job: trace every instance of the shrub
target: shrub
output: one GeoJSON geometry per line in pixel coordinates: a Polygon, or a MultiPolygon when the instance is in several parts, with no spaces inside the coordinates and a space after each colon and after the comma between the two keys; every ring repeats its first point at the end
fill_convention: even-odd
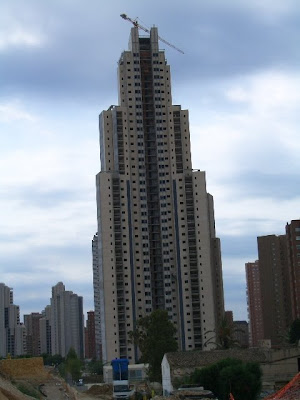
{"type": "Polygon", "coordinates": [[[240,360],[228,358],[210,366],[205,368],[195,370],[191,377],[191,382],[204,386],[204,388],[212,391],[217,395],[220,400],[227,400],[230,392],[234,395],[235,400],[254,400],[260,392],[261,388],[261,381],[262,373],[259,364],[255,363],[246,363],[240,360]]]}

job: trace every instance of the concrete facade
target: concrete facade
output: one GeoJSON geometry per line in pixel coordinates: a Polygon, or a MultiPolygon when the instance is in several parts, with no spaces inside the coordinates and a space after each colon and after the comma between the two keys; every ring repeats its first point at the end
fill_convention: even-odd
{"type": "Polygon", "coordinates": [[[260,342],[260,341],[264,339],[263,316],[262,306],[261,285],[260,279],[259,262],[257,259],[255,262],[250,262],[245,264],[246,275],[247,293],[247,304],[249,323],[249,343],[250,347],[258,347],[260,342]]]}
{"type": "Polygon", "coordinates": [[[95,324],[95,335],[96,357],[98,360],[102,359],[102,351],[101,328],[101,313],[105,312],[101,310],[100,301],[100,268],[99,261],[98,238],[98,233],[96,233],[93,238],[92,243],[92,248],[93,270],[93,286],[94,292],[95,324]]]}
{"type": "Polygon", "coordinates": [[[288,266],[287,259],[287,244],[285,235],[275,236],[277,235],[262,236],[257,238],[258,244],[259,269],[261,288],[264,339],[271,339],[272,346],[278,345],[282,342],[282,338],[286,335],[292,321],[291,308],[290,287],[288,266]]]}
{"type": "Polygon", "coordinates": [[[95,333],[95,315],[94,311],[89,311],[88,313],[87,311],[87,316],[85,332],[85,357],[89,359],[90,359],[96,358],[96,354],[95,333]]]}
{"type": "Polygon", "coordinates": [[[200,369],[208,366],[227,358],[235,358],[247,362],[255,362],[259,363],[263,374],[262,379],[263,389],[275,389],[279,383],[281,385],[288,382],[299,372],[300,358],[300,348],[283,348],[278,350],[268,349],[240,349],[214,350],[207,352],[202,351],[169,353],[165,354],[162,361],[162,373],[163,395],[169,395],[174,389],[174,384],[177,379],[181,379],[185,376],[190,375],[196,368],[200,369]]]}
{"type": "Polygon", "coordinates": [[[49,305],[45,307],[45,308],[42,312],[42,319],[41,317],[39,321],[40,339],[40,348],[41,354],[52,354],[51,339],[51,306],[49,305]]]}
{"type": "Polygon", "coordinates": [[[13,290],[5,285],[4,283],[0,283],[0,357],[6,357],[9,353],[12,357],[26,354],[26,331],[24,326],[20,324],[20,313],[19,306],[13,304],[13,290]]]}
{"type": "Polygon", "coordinates": [[[239,345],[243,348],[248,348],[249,346],[249,325],[247,321],[233,321],[233,334],[234,340],[238,342],[239,345]]]}
{"type": "Polygon", "coordinates": [[[79,358],[84,358],[84,328],[83,305],[82,297],[77,295],[70,291],[66,291],[62,282],[60,282],[52,288],[51,309],[51,347],[52,355],[59,354],[64,357],[67,355],[71,347],[75,350],[79,358]]]}
{"type": "MultiPolygon", "coordinates": [[[[224,313],[223,287],[220,243],[215,234],[213,198],[206,190],[205,172],[192,170],[190,146],[189,119],[188,111],[172,103],[170,68],[166,61],[164,51],[159,50],[157,28],[151,28],[150,37],[139,37],[138,28],[131,28],[129,50],[122,53],[118,66],[119,88],[119,105],[102,112],[99,121],[100,130],[101,172],[96,176],[98,232],[98,267],[94,268],[95,316],[101,315],[101,337],[103,362],[118,357],[127,357],[132,363],[139,359],[137,348],[129,342],[128,332],[134,329],[136,321],[156,309],[167,309],[170,319],[177,328],[177,337],[180,349],[202,349],[208,331],[214,331],[224,313]]],[[[96,330],[96,341],[100,337],[96,330]]]]}
{"type": "Polygon", "coordinates": [[[257,238],[258,246],[258,261],[246,264],[247,291],[250,326],[250,345],[257,346],[260,340],[266,340],[270,339],[272,347],[280,345],[286,336],[291,324],[293,320],[300,317],[300,274],[299,270],[300,262],[300,220],[292,220],[291,223],[286,225],[286,235],[274,235],[262,236],[257,238]]]}
{"type": "Polygon", "coordinates": [[[288,257],[289,279],[291,295],[292,319],[294,320],[300,318],[300,220],[292,220],[290,224],[286,223],[286,231],[287,245],[288,257]]]}
{"type": "Polygon", "coordinates": [[[7,312],[9,305],[13,303],[13,294],[12,289],[8,287],[4,284],[0,282],[0,357],[6,357],[7,353],[7,331],[8,319],[7,312]]]}
{"type": "Polygon", "coordinates": [[[32,314],[24,315],[24,324],[26,328],[26,339],[27,355],[36,356],[40,356],[41,354],[40,339],[40,324],[39,320],[43,317],[41,313],[30,313],[32,314]]]}

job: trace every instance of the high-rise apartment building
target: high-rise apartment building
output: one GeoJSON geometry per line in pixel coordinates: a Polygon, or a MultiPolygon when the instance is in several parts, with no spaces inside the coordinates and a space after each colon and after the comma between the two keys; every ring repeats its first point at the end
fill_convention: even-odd
{"type": "Polygon", "coordinates": [[[41,354],[52,354],[51,337],[51,306],[49,305],[45,307],[45,308],[42,312],[42,318],[39,319],[40,342],[40,348],[41,354]]]}
{"type": "Polygon", "coordinates": [[[98,268],[94,269],[95,315],[101,315],[101,335],[103,362],[118,357],[127,357],[134,362],[139,356],[136,347],[129,342],[128,332],[134,329],[137,320],[157,309],[167,309],[170,320],[176,325],[179,348],[183,350],[201,349],[208,338],[206,332],[215,330],[224,314],[223,288],[220,249],[220,243],[215,234],[213,198],[206,190],[205,171],[192,170],[188,111],[172,103],[170,68],[166,61],[164,51],[159,50],[157,28],[152,28],[149,37],[139,37],[138,27],[133,27],[131,31],[129,50],[123,52],[118,64],[119,88],[119,105],[102,112],[99,119],[100,131],[101,170],[96,179],[97,192],[98,244],[98,268]]]}
{"type": "Polygon", "coordinates": [[[297,292],[300,285],[299,281],[300,276],[297,272],[298,258],[300,258],[300,221],[294,221],[286,225],[286,235],[274,235],[262,236],[257,238],[258,246],[258,256],[259,260],[254,263],[246,263],[246,270],[248,305],[250,328],[250,346],[258,346],[260,339],[270,339],[272,346],[280,344],[285,336],[292,322],[296,317],[300,298],[297,298],[297,292]],[[297,257],[297,249],[299,253],[297,257]]]}
{"type": "Polygon", "coordinates": [[[51,349],[53,355],[58,354],[64,357],[67,355],[71,347],[75,350],[79,358],[84,358],[84,332],[83,301],[82,297],[75,294],[71,291],[66,291],[62,282],[58,282],[52,289],[51,308],[51,349]]]}
{"type": "Polygon", "coordinates": [[[87,316],[85,332],[85,357],[89,359],[92,359],[96,357],[96,353],[95,332],[95,315],[94,311],[89,311],[88,313],[87,311],[87,316]]]}
{"type": "Polygon", "coordinates": [[[98,233],[96,233],[93,238],[92,243],[93,270],[93,277],[94,299],[94,305],[95,309],[94,313],[95,327],[95,335],[96,357],[98,360],[102,359],[102,352],[101,329],[101,312],[104,316],[104,309],[100,307],[100,272],[98,244],[98,233]]]}
{"type": "Polygon", "coordinates": [[[264,339],[263,316],[262,305],[261,287],[259,265],[259,261],[257,260],[254,262],[249,262],[245,264],[246,275],[247,291],[247,304],[249,323],[249,343],[250,347],[258,347],[260,342],[260,341],[264,339]]]}
{"type": "Polygon", "coordinates": [[[287,264],[287,244],[285,235],[270,235],[257,237],[258,247],[259,269],[261,289],[262,307],[264,334],[264,339],[271,339],[272,346],[279,344],[289,328],[292,319],[291,314],[291,308],[288,265],[287,264]]]}
{"type": "Polygon", "coordinates": [[[244,348],[248,348],[249,346],[249,325],[247,321],[233,321],[233,336],[234,340],[238,343],[240,347],[244,348]]]}
{"type": "Polygon", "coordinates": [[[233,311],[229,310],[224,312],[226,313],[224,314],[227,325],[229,325],[231,328],[233,325],[233,311]]]}
{"type": "Polygon", "coordinates": [[[12,357],[22,355],[26,353],[26,333],[25,326],[20,324],[20,313],[19,306],[13,304],[13,290],[2,283],[0,283],[0,357],[6,357],[9,353],[12,357]]]}
{"type": "Polygon", "coordinates": [[[13,302],[13,294],[12,289],[8,287],[4,284],[0,282],[0,357],[6,357],[7,353],[7,337],[8,315],[8,308],[13,302]]]}
{"type": "Polygon", "coordinates": [[[30,313],[32,314],[24,315],[24,324],[26,328],[26,339],[27,355],[35,356],[39,356],[41,354],[40,339],[40,319],[42,318],[42,314],[38,313],[30,313]]]}
{"type": "Polygon", "coordinates": [[[288,259],[289,275],[291,296],[292,318],[294,320],[300,318],[300,220],[292,220],[290,224],[286,223],[286,233],[287,243],[288,259]]]}

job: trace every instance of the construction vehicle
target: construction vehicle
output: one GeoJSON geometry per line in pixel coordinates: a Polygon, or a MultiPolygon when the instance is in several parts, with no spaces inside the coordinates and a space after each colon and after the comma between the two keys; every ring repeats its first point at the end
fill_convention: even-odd
{"type": "Polygon", "coordinates": [[[128,367],[129,363],[128,359],[115,359],[111,361],[113,377],[113,399],[129,399],[133,397],[135,392],[134,388],[130,388],[129,377],[129,372],[128,367]]]}

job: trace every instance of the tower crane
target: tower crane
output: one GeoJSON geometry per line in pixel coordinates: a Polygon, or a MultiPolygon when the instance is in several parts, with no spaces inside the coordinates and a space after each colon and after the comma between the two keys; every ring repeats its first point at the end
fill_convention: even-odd
{"type": "MultiPolygon", "coordinates": [[[[140,24],[137,20],[137,18],[135,19],[133,19],[129,17],[125,14],[123,13],[124,14],[120,14],[121,18],[130,22],[136,27],[148,33],[150,32],[149,29],[148,29],[140,24]]],[[[173,48],[182,54],[184,54],[184,52],[180,49],[175,46],[162,38],[159,36],[158,35],[158,39],[162,42],[173,48]]]]}

